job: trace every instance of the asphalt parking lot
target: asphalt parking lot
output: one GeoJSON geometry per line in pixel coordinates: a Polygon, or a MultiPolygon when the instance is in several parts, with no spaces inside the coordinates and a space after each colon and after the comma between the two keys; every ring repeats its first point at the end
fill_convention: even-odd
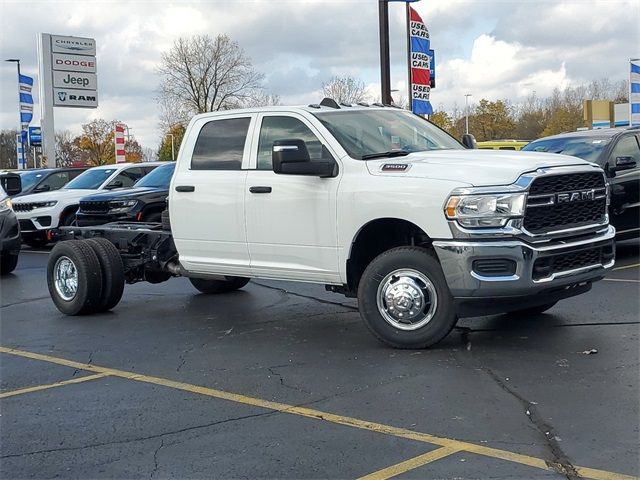
{"type": "Polygon", "coordinates": [[[461,321],[458,328],[435,349],[420,351],[400,351],[383,347],[365,330],[352,300],[325,292],[323,286],[257,281],[238,292],[216,296],[199,295],[184,278],[158,285],[140,284],[127,287],[123,300],[113,312],[89,317],[65,317],[54,308],[45,285],[46,252],[24,251],[15,274],[3,277],[0,284],[1,478],[10,478],[462,478],[573,478],[624,479],[640,475],[639,453],[640,386],[640,250],[638,242],[619,244],[616,268],[588,294],[563,301],[546,314],[529,318],[495,316],[461,321]]]}

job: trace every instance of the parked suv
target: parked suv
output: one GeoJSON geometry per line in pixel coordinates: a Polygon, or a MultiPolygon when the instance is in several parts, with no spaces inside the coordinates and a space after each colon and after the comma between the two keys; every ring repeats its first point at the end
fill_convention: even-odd
{"type": "MultiPolygon", "coordinates": [[[[607,186],[602,168],[574,157],[544,153],[468,149],[433,124],[409,112],[392,107],[341,106],[329,99],[306,107],[269,107],[206,113],[192,118],[181,145],[169,195],[170,223],[63,228],[64,238],[50,253],[47,272],[49,291],[58,310],[71,315],[109,310],[119,303],[125,284],[140,281],[156,283],[179,275],[188,277],[196,289],[207,294],[221,294],[242,288],[253,278],[321,283],[329,290],[358,298],[358,307],[365,324],[378,339],[398,348],[422,348],[438,342],[449,333],[460,317],[515,311],[521,315],[544,312],[563,299],[587,292],[614,264],[614,229],[607,224],[607,186]]],[[[236,299],[247,304],[245,295],[236,299]]]]}
{"type": "Polygon", "coordinates": [[[32,194],[17,198],[14,203],[14,209],[19,220],[22,233],[22,238],[25,243],[33,247],[44,246],[52,240],[51,232],[59,227],[72,225],[75,221],[77,209],[81,198],[97,191],[101,191],[132,187],[136,182],[161,163],[146,163],[140,164],[124,163],[100,166],[89,169],[70,182],[63,188],[57,191],[32,194]]]}
{"type": "MultiPolygon", "coordinates": [[[[19,226],[15,214],[12,209],[12,201],[3,188],[0,186],[0,274],[6,274],[11,272],[16,268],[21,247],[19,226]]],[[[15,192],[9,191],[9,193],[19,193],[19,189],[15,192]]]]}
{"type": "Polygon", "coordinates": [[[610,203],[609,212],[611,224],[617,229],[616,238],[620,240],[640,237],[640,127],[626,128],[600,129],[566,133],[535,140],[524,147],[522,151],[549,152],[570,155],[595,163],[605,170],[610,189],[610,203]]]}
{"type": "Polygon", "coordinates": [[[78,226],[85,226],[98,225],[118,221],[129,221],[160,222],[162,211],[166,209],[166,201],[169,191],[169,186],[175,167],[175,161],[161,165],[141,179],[130,189],[113,191],[89,196],[81,199],[79,209],[76,215],[78,226]]]}
{"type": "Polygon", "coordinates": [[[22,190],[20,194],[11,197],[14,198],[34,193],[38,193],[54,191],[64,187],[69,182],[84,172],[88,168],[49,168],[44,169],[21,170],[14,172],[21,176],[22,190]]]}

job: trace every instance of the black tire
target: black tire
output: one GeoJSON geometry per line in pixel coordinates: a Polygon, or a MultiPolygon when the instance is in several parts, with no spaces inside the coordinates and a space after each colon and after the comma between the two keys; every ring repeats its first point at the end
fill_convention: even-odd
{"type": "MultiPolygon", "coordinates": [[[[426,348],[439,342],[452,330],[457,321],[453,300],[440,265],[434,252],[423,247],[397,247],[382,253],[369,264],[361,277],[358,289],[358,302],[361,318],[374,336],[384,343],[395,348],[410,349],[426,348]],[[424,296],[424,302],[418,309],[418,315],[424,314],[425,324],[413,330],[404,330],[395,326],[385,318],[378,307],[378,291],[383,281],[393,272],[402,269],[409,269],[422,275],[429,281],[436,297],[435,308],[431,315],[431,319],[427,320],[429,312],[423,312],[433,299],[431,294],[424,296]]],[[[397,319],[397,324],[409,325],[397,319]]],[[[393,286],[393,277],[391,277],[388,284],[393,286]]]]}
{"type": "Polygon", "coordinates": [[[58,226],[60,227],[67,226],[71,226],[75,223],[76,219],[76,210],[70,210],[72,211],[67,211],[63,213],[60,219],[58,226]]]}
{"type": "Polygon", "coordinates": [[[250,280],[249,278],[241,277],[234,277],[228,276],[226,280],[211,280],[195,278],[188,278],[194,287],[202,293],[207,294],[227,293],[245,287],[250,280]]]}
{"type": "Polygon", "coordinates": [[[555,306],[558,302],[553,302],[541,305],[524,309],[508,311],[506,315],[515,316],[534,316],[539,315],[545,312],[555,306]]]}
{"type": "Polygon", "coordinates": [[[100,304],[102,289],[102,272],[99,260],[93,249],[86,241],[77,240],[59,242],[52,250],[48,260],[47,273],[48,288],[53,301],[60,312],[69,315],[87,314],[93,312],[100,304]],[[55,284],[54,270],[59,260],[64,260],[63,256],[71,261],[77,273],[77,291],[66,300],[57,290],[55,284]]]}
{"type": "Polygon", "coordinates": [[[169,213],[168,209],[162,212],[161,215],[162,230],[165,231],[171,231],[171,225],[169,213]]]}
{"type": "Polygon", "coordinates": [[[102,292],[100,300],[95,310],[97,312],[101,312],[110,310],[118,304],[122,297],[124,291],[125,281],[124,266],[118,250],[109,240],[102,238],[94,238],[86,240],[87,244],[91,246],[98,258],[102,272],[102,292]]]}
{"type": "Polygon", "coordinates": [[[24,243],[32,248],[42,248],[48,245],[49,241],[44,236],[42,237],[38,236],[35,236],[31,237],[23,237],[22,239],[23,243],[24,243]]]}
{"type": "Polygon", "coordinates": [[[162,212],[152,212],[144,217],[144,222],[153,223],[162,223],[162,212]]]}
{"type": "Polygon", "coordinates": [[[15,270],[18,262],[19,254],[7,254],[0,256],[0,274],[4,275],[10,273],[15,270]]]}

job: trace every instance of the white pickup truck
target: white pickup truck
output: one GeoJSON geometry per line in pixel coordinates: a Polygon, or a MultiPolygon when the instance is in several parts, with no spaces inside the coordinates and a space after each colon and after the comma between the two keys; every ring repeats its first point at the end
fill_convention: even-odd
{"type": "Polygon", "coordinates": [[[147,281],[156,283],[181,274],[203,293],[220,293],[242,288],[252,278],[322,283],[329,290],[357,298],[362,320],[377,338],[396,348],[425,348],[443,339],[461,317],[508,312],[541,313],[562,299],[586,292],[614,263],[614,230],[607,222],[608,187],[602,170],[591,163],[563,155],[465,149],[452,137],[424,119],[397,108],[382,106],[348,106],[327,101],[306,107],[274,107],[207,113],[192,118],[181,146],[162,224],[110,224],[98,227],[66,227],[62,235],[71,240],[58,243],[51,253],[48,268],[49,291],[59,311],[72,315],[112,309],[121,299],[125,282],[147,281]]]}

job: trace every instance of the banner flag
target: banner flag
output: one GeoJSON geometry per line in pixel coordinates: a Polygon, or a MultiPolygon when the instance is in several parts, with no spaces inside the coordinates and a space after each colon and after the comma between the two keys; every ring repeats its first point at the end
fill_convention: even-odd
{"type": "Polygon", "coordinates": [[[629,93],[630,114],[629,119],[629,126],[640,126],[640,58],[635,59],[630,59],[630,70],[629,93]]]}
{"type": "Polygon", "coordinates": [[[430,47],[430,38],[428,30],[421,17],[413,8],[409,7],[409,13],[410,23],[409,27],[410,45],[411,85],[412,111],[417,114],[433,114],[433,109],[429,97],[432,86],[431,76],[432,70],[431,60],[433,56],[433,51],[430,47]]]}
{"type": "Polygon", "coordinates": [[[33,78],[19,73],[18,82],[19,80],[19,98],[20,108],[21,130],[26,131],[33,116],[33,98],[31,93],[34,81],[33,78]]]}

